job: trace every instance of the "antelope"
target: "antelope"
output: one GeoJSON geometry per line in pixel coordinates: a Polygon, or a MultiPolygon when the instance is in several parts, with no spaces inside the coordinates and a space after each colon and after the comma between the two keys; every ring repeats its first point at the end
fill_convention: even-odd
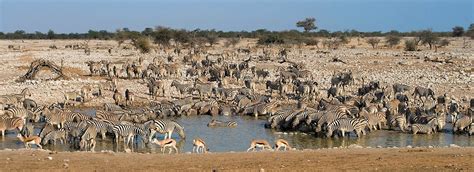
{"type": "Polygon", "coordinates": [[[200,138],[197,138],[193,139],[193,152],[199,153],[199,150],[201,150],[201,153],[208,153],[206,152],[210,149],[208,149],[206,143],[200,138]]]}
{"type": "Polygon", "coordinates": [[[41,141],[41,137],[37,136],[35,136],[25,137],[20,134],[17,135],[17,136],[20,140],[21,141],[24,143],[26,148],[31,148],[30,145],[32,144],[37,145],[41,150],[42,148],[41,144],[40,146],[41,141]]]}
{"type": "Polygon", "coordinates": [[[283,150],[291,150],[292,148],[286,140],[282,139],[278,139],[275,143],[275,150],[277,150],[277,151],[281,149],[279,148],[283,148],[283,150]]]}
{"type": "Polygon", "coordinates": [[[247,149],[247,152],[251,151],[250,150],[254,151],[258,148],[262,148],[262,150],[263,150],[267,149],[272,150],[272,148],[269,143],[269,142],[265,140],[260,140],[260,139],[258,140],[252,140],[251,144],[250,145],[249,149],[247,149]]]}
{"type": "Polygon", "coordinates": [[[177,148],[176,145],[177,144],[176,140],[172,139],[165,139],[160,141],[155,138],[154,138],[152,142],[159,145],[161,148],[162,153],[164,154],[164,152],[166,148],[167,147],[171,147],[169,151],[169,154],[171,154],[173,148],[176,152],[177,153],[179,153],[177,148]]]}

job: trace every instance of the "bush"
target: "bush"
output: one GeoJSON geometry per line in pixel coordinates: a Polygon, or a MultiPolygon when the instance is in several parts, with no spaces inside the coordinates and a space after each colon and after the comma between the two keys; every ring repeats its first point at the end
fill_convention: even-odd
{"type": "Polygon", "coordinates": [[[146,37],[140,37],[140,38],[132,40],[133,41],[133,45],[139,50],[140,50],[141,53],[149,53],[151,50],[152,46],[148,38],[146,37]]]}
{"type": "Polygon", "coordinates": [[[386,43],[389,47],[393,47],[399,44],[400,40],[401,40],[399,36],[391,35],[390,35],[386,37],[386,43]]]}
{"type": "Polygon", "coordinates": [[[464,33],[464,28],[460,26],[454,26],[456,27],[452,28],[452,36],[455,37],[461,37],[464,33]]]}
{"type": "Polygon", "coordinates": [[[449,45],[450,43],[450,41],[446,39],[442,39],[440,42],[439,40],[438,47],[444,47],[449,45]]]}
{"type": "Polygon", "coordinates": [[[380,39],[376,38],[370,38],[367,40],[367,44],[368,43],[374,48],[376,48],[378,44],[380,41],[380,39]]]}
{"type": "Polygon", "coordinates": [[[323,46],[323,47],[327,47],[329,49],[338,49],[341,44],[342,41],[339,39],[327,39],[322,42],[323,46]]]}
{"type": "Polygon", "coordinates": [[[225,47],[231,47],[229,46],[235,47],[240,41],[240,39],[238,38],[228,38],[225,43],[224,42],[225,47]]]}
{"type": "Polygon", "coordinates": [[[405,51],[416,51],[417,49],[417,41],[413,40],[405,40],[405,51]]]}
{"type": "Polygon", "coordinates": [[[309,39],[306,39],[303,41],[306,46],[317,46],[318,48],[319,40],[315,39],[307,38],[309,39]]]}
{"type": "Polygon", "coordinates": [[[276,35],[267,35],[262,37],[258,40],[257,44],[263,45],[276,44],[283,44],[285,43],[284,39],[283,39],[276,35]]]}
{"type": "Polygon", "coordinates": [[[433,46],[434,45],[439,41],[439,37],[434,33],[430,30],[424,30],[418,33],[418,35],[419,39],[423,45],[424,45],[428,44],[431,50],[433,46]]]}

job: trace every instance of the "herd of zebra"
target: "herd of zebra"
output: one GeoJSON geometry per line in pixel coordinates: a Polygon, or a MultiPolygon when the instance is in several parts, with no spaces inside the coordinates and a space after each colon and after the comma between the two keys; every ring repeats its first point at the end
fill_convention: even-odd
{"type": "MultiPolygon", "coordinates": [[[[0,129],[3,135],[5,131],[18,129],[25,138],[38,135],[43,145],[60,141],[80,150],[94,150],[98,133],[103,140],[108,136],[113,139],[118,148],[120,138],[125,148],[133,148],[139,141],[172,147],[177,143],[170,137],[175,129],[181,137],[185,138],[184,127],[172,119],[183,116],[204,115],[218,116],[247,115],[268,119],[267,128],[284,131],[293,130],[313,133],[330,137],[337,133],[344,137],[346,132],[352,132],[357,136],[365,135],[369,131],[382,129],[386,125],[391,129],[398,129],[403,132],[410,131],[414,134],[421,133],[429,134],[446,129],[446,122],[453,122],[453,132],[474,134],[474,126],[472,115],[474,107],[474,99],[469,101],[453,99],[445,94],[435,97],[434,91],[429,88],[408,86],[403,84],[382,84],[378,81],[370,81],[359,86],[355,82],[352,71],[346,70],[332,74],[329,88],[322,87],[322,78],[315,78],[312,72],[306,68],[305,64],[288,60],[291,51],[284,50],[273,52],[239,49],[218,54],[193,49],[175,50],[166,55],[150,59],[140,58],[124,62],[111,62],[106,60],[86,62],[91,76],[99,77],[107,81],[103,84],[83,86],[80,90],[64,93],[64,102],[59,102],[48,105],[40,105],[31,99],[33,93],[27,88],[23,89],[20,94],[0,95],[0,129]],[[114,103],[103,102],[103,110],[97,110],[94,116],[70,110],[69,105],[86,102],[92,99],[106,96],[107,90],[112,96],[114,103]],[[148,87],[146,93],[130,88],[119,88],[124,79],[148,87]],[[35,133],[33,123],[46,123],[39,133],[35,133]],[[165,134],[165,140],[159,141],[154,138],[156,133],[165,134]],[[276,64],[274,68],[264,67],[268,63],[276,64]],[[138,100],[139,94],[146,94],[145,98],[138,100]]],[[[237,127],[236,121],[226,121],[210,120],[208,127],[237,127]]],[[[196,144],[203,145],[203,141],[194,140],[196,144]]],[[[257,145],[269,145],[263,142],[253,143],[257,145]]]]}

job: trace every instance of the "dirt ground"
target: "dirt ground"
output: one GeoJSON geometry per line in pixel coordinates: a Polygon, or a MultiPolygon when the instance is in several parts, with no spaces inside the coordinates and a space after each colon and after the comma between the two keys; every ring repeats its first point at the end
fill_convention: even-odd
{"type": "Polygon", "coordinates": [[[198,171],[297,171],[422,171],[472,171],[474,167],[474,148],[360,148],[358,149],[328,149],[282,152],[220,153],[198,154],[182,154],[174,155],[127,153],[100,152],[96,153],[86,152],[54,152],[34,150],[5,150],[1,151],[0,171],[28,171],[32,170],[39,171],[64,170],[73,171],[198,171]]]}

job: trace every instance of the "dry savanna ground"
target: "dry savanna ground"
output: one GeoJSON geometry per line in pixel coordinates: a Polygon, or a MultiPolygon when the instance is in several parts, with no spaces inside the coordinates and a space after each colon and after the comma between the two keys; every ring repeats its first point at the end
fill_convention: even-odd
{"type": "Polygon", "coordinates": [[[26,150],[25,149],[12,151],[6,150],[0,152],[3,159],[0,163],[0,170],[5,171],[28,171],[32,170],[39,171],[61,170],[76,171],[139,171],[143,170],[150,171],[209,171],[213,170],[220,171],[472,171],[474,167],[474,148],[380,148],[374,149],[364,148],[354,149],[330,149],[278,152],[227,153],[193,154],[164,155],[160,154],[117,153],[109,152],[94,153],[88,152],[57,152],[26,150]]]}
{"type": "MultiPolygon", "coordinates": [[[[179,154],[178,155],[74,152],[64,152],[54,153],[30,150],[0,151],[0,171],[25,171],[36,170],[47,171],[54,170],[91,171],[97,170],[102,171],[158,170],[185,171],[189,170],[204,171],[215,170],[219,171],[234,170],[255,171],[272,170],[325,171],[346,170],[367,171],[473,171],[473,148],[455,148],[365,149],[330,149],[286,152],[234,153],[215,153],[204,155],[179,154]]],[[[287,47],[290,51],[288,60],[304,63],[307,69],[311,71],[314,79],[320,83],[319,91],[325,95],[325,91],[330,85],[330,77],[334,72],[350,69],[356,79],[356,86],[361,86],[363,77],[366,81],[377,80],[386,85],[401,83],[413,86],[431,87],[437,95],[445,93],[459,100],[463,103],[473,97],[474,65],[474,48],[462,48],[463,40],[451,38],[451,44],[435,52],[424,47],[422,51],[412,52],[405,52],[402,47],[373,49],[367,44],[354,39],[348,44],[336,50],[330,50],[314,47],[287,47]],[[334,57],[344,62],[333,62],[334,57]]],[[[117,43],[113,41],[90,41],[91,55],[86,55],[83,50],[65,49],[64,45],[84,43],[82,40],[0,40],[0,95],[20,92],[22,88],[28,87],[33,91],[32,100],[42,100],[38,103],[44,105],[63,101],[63,93],[67,91],[76,91],[86,84],[104,84],[106,79],[88,76],[89,72],[85,62],[107,60],[117,64],[143,57],[146,64],[152,62],[153,58],[166,56],[162,51],[154,51],[148,54],[140,54],[137,50],[117,48],[117,43]],[[42,71],[38,76],[41,80],[19,83],[14,81],[25,74],[31,62],[37,59],[47,59],[59,63],[63,61],[65,73],[71,78],[67,80],[44,80],[52,78],[50,71],[42,71]],[[20,50],[7,49],[8,45],[22,46],[20,50]],[[50,49],[49,45],[55,45],[59,49],[50,49]],[[108,48],[113,48],[113,52],[109,55],[108,48]]],[[[133,89],[139,101],[146,101],[148,97],[146,85],[137,80],[120,80],[117,87],[133,89]]],[[[85,102],[84,106],[100,106],[105,102],[110,103],[114,101],[109,90],[104,97],[85,102]]],[[[251,62],[251,66],[273,70],[283,65],[276,62],[251,62]]],[[[229,49],[219,44],[207,51],[217,53],[229,49]]],[[[256,40],[243,40],[237,47],[252,46],[256,40]]],[[[248,58],[241,54],[237,59],[241,61],[248,58]]],[[[254,57],[262,52],[253,52],[254,57]]],[[[172,96],[175,92],[169,92],[167,96],[172,96]]]]}

